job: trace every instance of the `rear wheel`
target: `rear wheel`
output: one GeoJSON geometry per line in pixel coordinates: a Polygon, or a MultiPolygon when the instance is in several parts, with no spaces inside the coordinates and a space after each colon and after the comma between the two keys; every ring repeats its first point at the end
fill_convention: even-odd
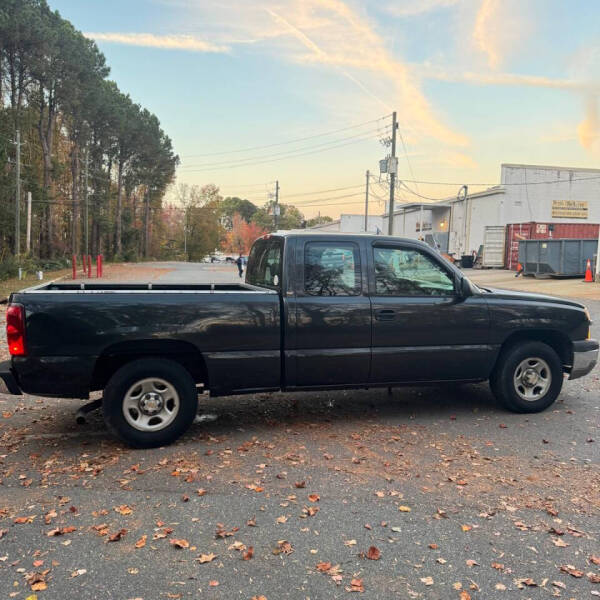
{"type": "Polygon", "coordinates": [[[505,407],[514,412],[529,413],[542,411],[554,403],[561,390],[563,381],[563,370],[561,361],[554,349],[542,342],[532,341],[514,345],[503,351],[499,358],[490,382],[494,394],[505,407]]]}
{"type": "Polygon", "coordinates": [[[136,360],[125,365],[115,373],[108,383],[104,391],[103,406],[104,419],[109,430],[129,445],[138,448],[149,448],[170,444],[182,435],[192,423],[197,411],[197,392],[195,383],[189,372],[178,363],[170,360],[149,358],[136,360]]]}

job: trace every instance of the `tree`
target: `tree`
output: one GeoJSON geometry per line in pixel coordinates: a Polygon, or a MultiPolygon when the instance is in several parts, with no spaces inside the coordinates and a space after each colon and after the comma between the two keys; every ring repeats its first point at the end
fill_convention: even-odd
{"type": "Polygon", "coordinates": [[[254,222],[248,223],[239,213],[234,213],[232,220],[232,228],[226,233],[223,245],[223,249],[228,252],[235,253],[248,254],[252,245],[256,239],[267,233],[267,231],[254,222]]]}
{"type": "Polygon", "coordinates": [[[252,218],[258,209],[256,205],[249,201],[238,197],[226,197],[221,203],[220,210],[222,217],[222,222],[225,229],[231,229],[233,216],[236,214],[240,215],[247,223],[251,222],[252,218]]]}
{"type": "MultiPolygon", "coordinates": [[[[156,115],[135,104],[108,79],[109,70],[104,57],[95,44],[49,7],[46,0],[0,0],[0,261],[14,246],[14,143],[16,128],[20,129],[22,144],[22,177],[26,189],[33,192],[33,255],[40,258],[80,253],[84,220],[81,209],[83,194],[88,193],[90,213],[91,250],[113,256],[136,258],[142,253],[148,256],[164,246],[163,237],[169,234],[162,224],[163,197],[174,176],[178,158],[156,115]],[[90,168],[84,178],[84,164],[90,168]]],[[[23,238],[25,222],[22,218],[23,238]]]]}
{"type": "Polygon", "coordinates": [[[176,194],[184,214],[184,222],[186,241],[187,261],[199,261],[218,248],[223,234],[223,230],[220,220],[220,214],[219,210],[222,199],[216,186],[211,184],[202,187],[185,184],[181,184],[177,187],[176,194]]]}
{"type": "Polygon", "coordinates": [[[314,227],[314,226],[332,222],[333,220],[331,217],[327,216],[320,216],[312,218],[306,221],[306,227],[314,227]]]}
{"type": "MultiPolygon", "coordinates": [[[[278,221],[278,228],[286,230],[289,229],[296,229],[302,227],[304,216],[299,209],[292,205],[283,204],[279,204],[280,209],[280,213],[278,221]]],[[[269,201],[261,208],[256,211],[252,220],[260,227],[268,231],[274,231],[273,209],[274,203],[269,201]]]]}

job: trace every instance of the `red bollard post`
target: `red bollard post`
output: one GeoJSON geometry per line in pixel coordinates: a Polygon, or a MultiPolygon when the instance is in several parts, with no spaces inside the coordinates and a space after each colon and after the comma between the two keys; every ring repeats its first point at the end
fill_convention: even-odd
{"type": "Polygon", "coordinates": [[[91,255],[88,255],[87,258],[87,274],[88,278],[90,278],[92,277],[92,273],[91,268],[92,270],[91,259],[91,255]]]}

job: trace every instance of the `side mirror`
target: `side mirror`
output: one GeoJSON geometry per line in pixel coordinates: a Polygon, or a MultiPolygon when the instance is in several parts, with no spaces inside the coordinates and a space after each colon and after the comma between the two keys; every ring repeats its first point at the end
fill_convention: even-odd
{"type": "Polygon", "coordinates": [[[460,291],[460,295],[462,298],[466,298],[472,295],[472,289],[469,281],[466,277],[462,277],[460,281],[459,289],[460,291]]]}

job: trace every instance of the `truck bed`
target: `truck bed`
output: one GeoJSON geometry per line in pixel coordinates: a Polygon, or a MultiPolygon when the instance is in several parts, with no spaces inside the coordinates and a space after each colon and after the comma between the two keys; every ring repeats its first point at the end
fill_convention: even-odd
{"type": "Polygon", "coordinates": [[[85,282],[77,283],[51,282],[23,290],[18,294],[28,293],[69,292],[73,293],[84,292],[146,292],[150,291],[161,292],[200,292],[211,293],[234,292],[247,292],[276,293],[265,289],[243,283],[171,283],[149,282],[85,282]]]}

